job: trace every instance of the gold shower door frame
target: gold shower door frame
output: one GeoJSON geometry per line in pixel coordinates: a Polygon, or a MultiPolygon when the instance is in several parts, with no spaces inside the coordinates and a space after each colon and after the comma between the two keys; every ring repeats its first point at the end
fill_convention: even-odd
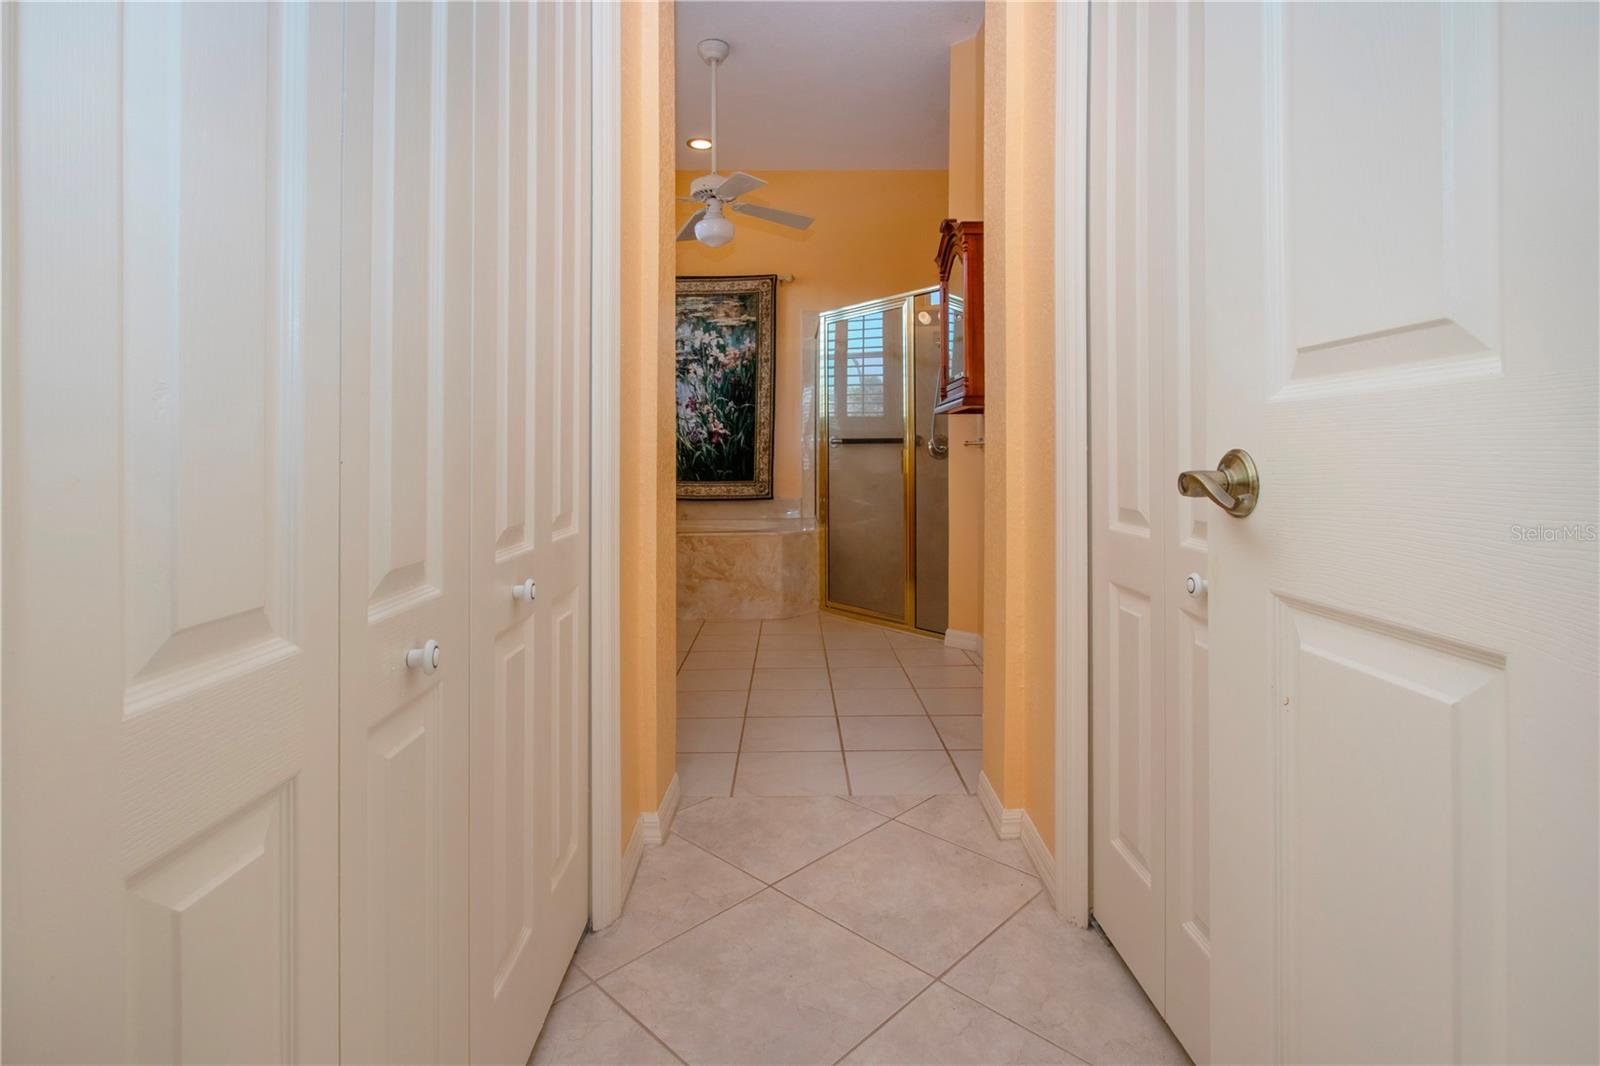
{"type": "Polygon", "coordinates": [[[916,298],[940,292],[936,285],[827,311],[820,316],[817,334],[817,470],[820,559],[819,566],[819,602],[831,612],[911,632],[933,633],[916,627],[916,505],[915,332],[913,317],[916,298]],[[834,601],[830,596],[829,571],[830,536],[828,447],[832,432],[829,331],[841,321],[877,311],[892,310],[898,306],[901,312],[902,346],[902,447],[901,468],[904,503],[904,588],[901,617],[834,601]]]}

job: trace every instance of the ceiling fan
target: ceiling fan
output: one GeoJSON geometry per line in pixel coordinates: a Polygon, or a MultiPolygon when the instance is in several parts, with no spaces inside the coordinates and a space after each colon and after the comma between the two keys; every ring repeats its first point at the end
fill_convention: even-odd
{"type": "Polygon", "coordinates": [[[693,180],[689,197],[679,197],[681,202],[697,203],[703,205],[682,225],[676,237],[680,241],[694,239],[709,247],[719,247],[731,240],[734,234],[733,223],[724,212],[731,211],[767,220],[792,228],[805,230],[815,221],[811,217],[759,205],[737,202],[738,197],[765,186],[766,181],[741,171],[727,177],[717,173],[717,68],[731,51],[727,41],[712,38],[700,41],[697,47],[700,56],[711,68],[711,173],[693,180]]]}

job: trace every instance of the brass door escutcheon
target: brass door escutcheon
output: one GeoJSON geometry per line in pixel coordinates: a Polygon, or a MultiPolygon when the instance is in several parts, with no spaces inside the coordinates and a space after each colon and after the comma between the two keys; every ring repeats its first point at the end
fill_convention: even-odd
{"type": "Polygon", "coordinates": [[[1252,513],[1260,496],[1260,483],[1256,465],[1248,453],[1240,449],[1232,449],[1223,456],[1216,471],[1185,471],[1178,476],[1178,489],[1184,496],[1210,499],[1232,516],[1242,518],[1252,513]]]}

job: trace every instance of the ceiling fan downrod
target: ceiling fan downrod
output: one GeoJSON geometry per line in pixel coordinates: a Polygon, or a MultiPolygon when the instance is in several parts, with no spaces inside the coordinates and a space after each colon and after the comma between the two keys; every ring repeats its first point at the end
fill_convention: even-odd
{"type": "Polygon", "coordinates": [[[731,49],[726,41],[714,38],[699,41],[697,48],[699,55],[711,67],[711,117],[710,122],[711,138],[711,174],[718,174],[718,158],[719,140],[717,126],[717,73],[720,62],[726,59],[731,49]]]}

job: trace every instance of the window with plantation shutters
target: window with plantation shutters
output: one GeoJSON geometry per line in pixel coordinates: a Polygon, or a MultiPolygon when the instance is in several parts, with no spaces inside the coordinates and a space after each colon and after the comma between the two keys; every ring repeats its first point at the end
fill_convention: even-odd
{"type": "Polygon", "coordinates": [[[845,324],[844,366],[845,414],[854,417],[877,417],[885,414],[885,366],[883,314],[850,319],[845,324]]]}

